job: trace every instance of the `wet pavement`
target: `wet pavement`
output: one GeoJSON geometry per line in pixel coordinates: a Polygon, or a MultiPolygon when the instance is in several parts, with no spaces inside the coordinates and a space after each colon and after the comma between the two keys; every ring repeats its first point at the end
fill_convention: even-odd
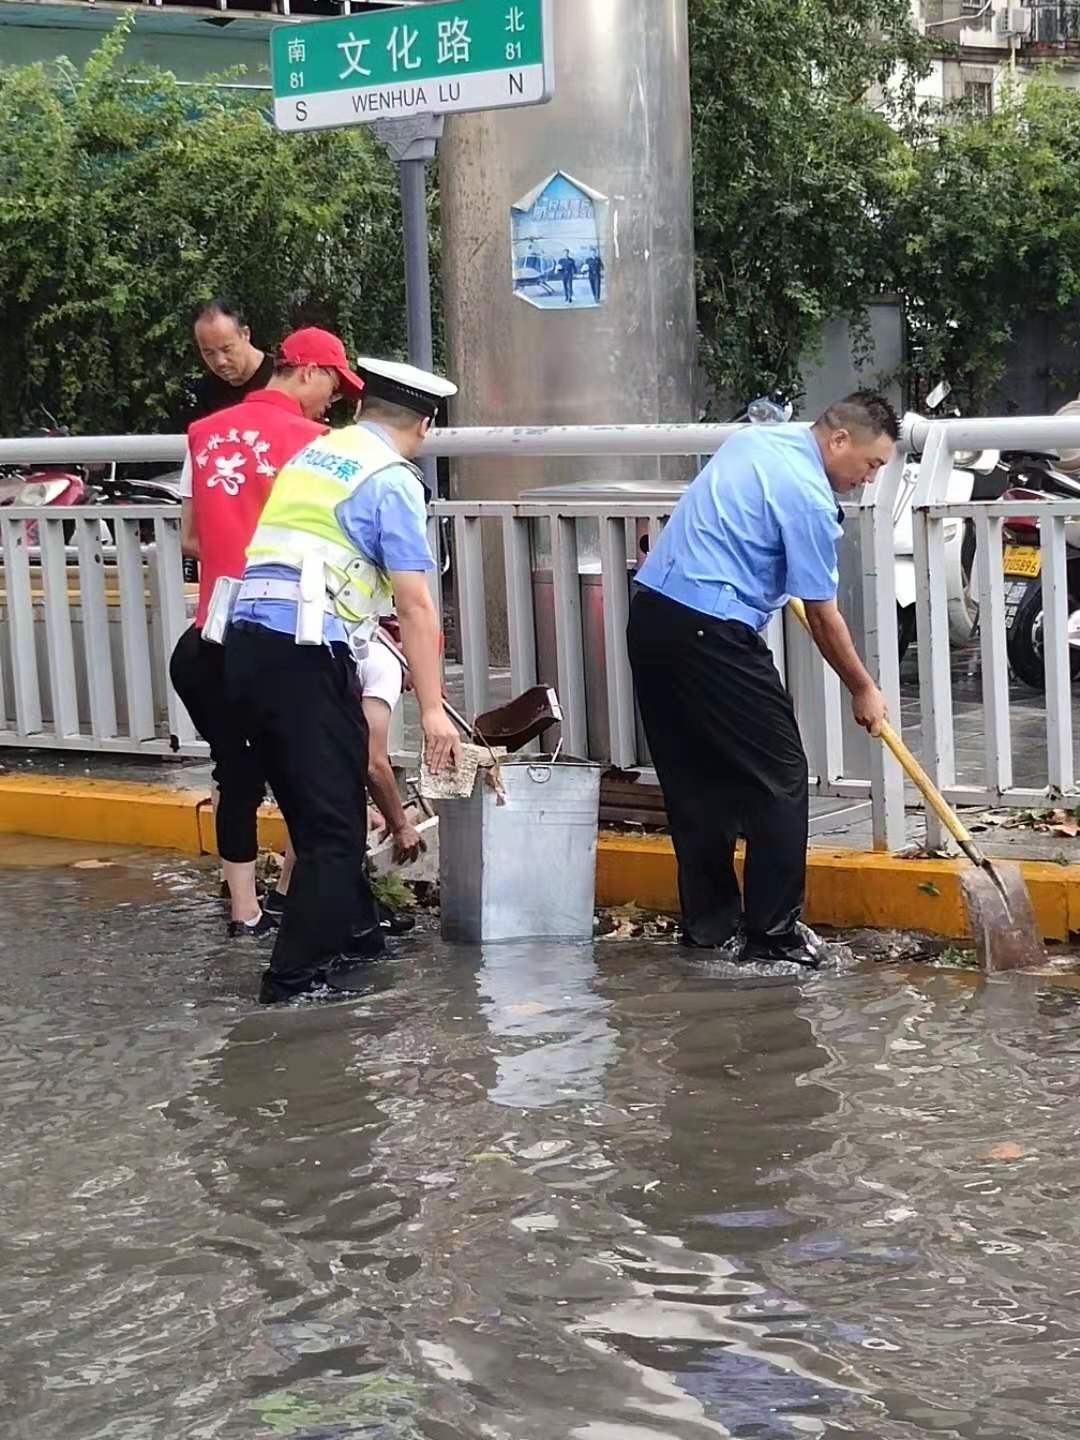
{"type": "Polygon", "coordinates": [[[579,946],[447,947],[424,932],[370,972],[370,993],[346,1003],[266,1011],[253,1004],[264,949],[225,944],[212,867],[195,861],[9,839],[0,850],[0,960],[6,980],[0,1012],[0,1307],[3,1433],[12,1440],[630,1440],[962,1437],[966,1440],[1072,1440],[1080,1423],[1080,1216],[1075,1158],[1080,1009],[1075,977],[1001,977],[865,961],[828,976],[742,980],[665,945],[615,941],[579,946]]]}

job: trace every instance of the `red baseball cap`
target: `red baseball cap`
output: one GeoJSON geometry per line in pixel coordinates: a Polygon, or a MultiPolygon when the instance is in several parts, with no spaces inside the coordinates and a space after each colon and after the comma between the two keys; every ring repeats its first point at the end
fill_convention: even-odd
{"type": "Polygon", "coordinates": [[[279,348],[278,356],[281,361],[293,366],[314,365],[335,370],[338,374],[343,392],[359,398],[364,388],[364,381],[349,367],[345,349],[341,340],[330,332],[316,327],[308,327],[293,332],[284,339],[279,348]]]}

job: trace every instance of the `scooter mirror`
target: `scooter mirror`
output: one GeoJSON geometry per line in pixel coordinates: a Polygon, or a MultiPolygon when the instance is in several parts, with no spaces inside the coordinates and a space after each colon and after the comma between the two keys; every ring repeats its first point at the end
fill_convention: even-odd
{"type": "Polygon", "coordinates": [[[759,397],[750,403],[747,410],[747,416],[752,424],[772,424],[783,423],[790,418],[792,411],[790,406],[781,406],[767,397],[759,397]]]}

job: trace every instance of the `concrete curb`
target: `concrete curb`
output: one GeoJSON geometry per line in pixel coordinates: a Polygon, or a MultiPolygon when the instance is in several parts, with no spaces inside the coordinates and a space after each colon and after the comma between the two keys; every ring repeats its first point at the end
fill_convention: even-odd
{"type": "MultiPolygon", "coordinates": [[[[0,775],[0,832],[172,850],[194,855],[215,853],[213,817],[209,796],[198,791],[129,782],[32,775],[0,775]]],[[[905,860],[886,854],[814,847],[810,852],[806,915],[811,924],[924,931],[949,938],[966,938],[968,931],[959,877],[966,862],[949,860],[905,860]]],[[[603,905],[636,904],[647,910],[678,911],[676,866],[669,838],[601,833],[597,869],[597,899],[603,905]]],[[[1063,940],[1080,934],[1080,866],[1028,861],[1021,863],[1045,939],[1063,940]]],[[[279,850],[284,845],[284,828],[277,810],[266,806],[260,817],[260,841],[279,850]]]]}
{"type": "MultiPolygon", "coordinates": [[[[959,877],[968,862],[948,859],[910,860],[883,853],[811,847],[809,854],[806,919],[812,924],[837,927],[917,930],[948,938],[965,938],[970,935],[959,877]]],[[[635,902],[643,908],[672,912],[678,909],[676,867],[670,840],[665,837],[604,834],[601,840],[597,875],[598,903],[610,905],[635,902]]],[[[1037,919],[1045,939],[1064,940],[1080,934],[1080,865],[1063,866],[1041,861],[1024,861],[1020,864],[1030,891],[1037,919]]]]}

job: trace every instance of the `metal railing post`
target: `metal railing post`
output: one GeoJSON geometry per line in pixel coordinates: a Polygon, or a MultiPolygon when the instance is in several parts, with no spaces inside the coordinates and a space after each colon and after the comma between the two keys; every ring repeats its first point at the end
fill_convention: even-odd
{"type": "Polygon", "coordinates": [[[46,517],[37,523],[41,550],[42,583],[52,716],[52,732],[58,737],[70,737],[79,733],[78,703],[63,521],[46,517]]]}
{"type": "Polygon", "coordinates": [[[9,518],[0,519],[0,540],[3,550],[5,585],[17,733],[21,736],[39,735],[42,730],[42,711],[34,626],[33,592],[31,586],[27,537],[28,521],[9,518]]]}
{"type": "Polygon", "coordinates": [[[1059,792],[1071,789],[1075,781],[1073,749],[1071,658],[1068,633],[1068,585],[1065,516],[1055,516],[1041,519],[1043,630],[1043,645],[1046,679],[1046,720],[1048,751],[1048,779],[1051,789],[1059,792]]]}
{"type": "Polygon", "coordinates": [[[979,609],[979,620],[986,760],[988,776],[1000,795],[1009,790],[1013,783],[1006,620],[1005,615],[1003,561],[1003,518],[990,516],[982,506],[974,514],[979,609]]]}
{"type": "Polygon", "coordinates": [[[556,513],[551,520],[553,560],[552,568],[556,633],[558,691],[564,715],[562,737],[566,751],[577,758],[587,755],[587,715],[581,611],[581,590],[579,569],[576,519],[556,513]]]}
{"type": "MultiPolygon", "coordinates": [[[[916,602],[923,764],[939,789],[955,784],[955,757],[951,681],[951,657],[946,586],[943,520],[930,516],[925,506],[944,496],[952,466],[952,454],[944,427],[933,425],[924,448],[917,490],[914,499],[913,527],[916,570],[919,579],[916,602]]],[[[931,849],[943,848],[946,843],[945,831],[933,812],[926,809],[927,845],[931,849]]]]}
{"type": "Polygon", "coordinates": [[[465,708],[470,722],[487,708],[489,670],[488,641],[481,519],[458,516],[455,520],[455,553],[457,561],[457,591],[459,606],[459,638],[464,672],[465,708]]]}
{"type": "MultiPolygon", "coordinates": [[[[859,510],[865,644],[864,661],[882,691],[891,716],[899,726],[901,715],[893,511],[904,470],[909,458],[909,426],[907,422],[891,462],[883,470],[859,510]]],[[[873,744],[869,756],[874,849],[895,851],[906,842],[906,828],[903,775],[881,744],[873,744]]]]}

